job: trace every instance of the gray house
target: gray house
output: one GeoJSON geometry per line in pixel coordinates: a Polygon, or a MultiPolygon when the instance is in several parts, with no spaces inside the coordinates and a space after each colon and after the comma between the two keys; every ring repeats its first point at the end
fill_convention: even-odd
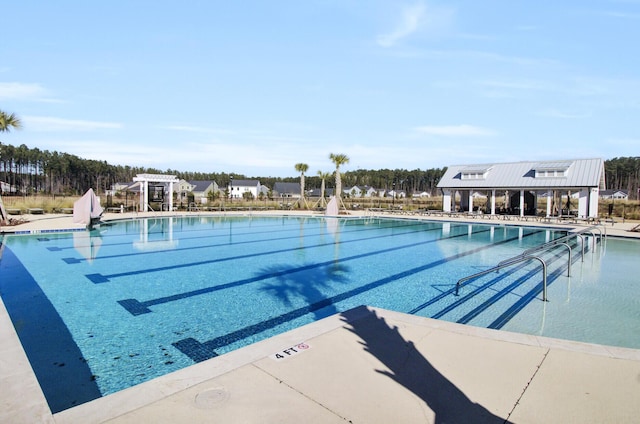
{"type": "Polygon", "coordinates": [[[604,161],[600,159],[576,159],[574,160],[538,161],[507,163],[494,163],[470,165],[454,165],[449,167],[439,182],[437,187],[443,192],[443,210],[449,212],[454,210],[467,211],[473,210],[474,193],[484,193],[488,199],[488,213],[495,215],[497,211],[495,200],[499,197],[504,200],[502,207],[506,212],[521,215],[537,214],[537,204],[538,194],[547,193],[546,215],[550,216],[561,212],[552,210],[552,199],[558,195],[569,197],[574,193],[578,193],[578,217],[598,217],[598,207],[599,191],[605,189],[604,161]]]}
{"type": "Polygon", "coordinates": [[[191,191],[194,196],[194,201],[197,203],[206,203],[209,197],[209,193],[215,193],[219,191],[218,184],[214,181],[206,181],[197,180],[193,181],[188,181],[192,188],[191,191]]]}
{"type": "Polygon", "coordinates": [[[301,197],[301,188],[300,183],[280,182],[275,182],[272,192],[274,197],[287,198],[293,198],[297,199],[301,197]]]}

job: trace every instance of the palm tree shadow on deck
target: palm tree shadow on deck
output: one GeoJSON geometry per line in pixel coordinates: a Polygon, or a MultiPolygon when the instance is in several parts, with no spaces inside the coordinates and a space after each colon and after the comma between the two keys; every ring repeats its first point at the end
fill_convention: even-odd
{"type": "Polygon", "coordinates": [[[357,313],[361,318],[350,321],[348,317],[354,310],[342,313],[342,320],[349,324],[346,328],[360,338],[365,351],[372,355],[385,365],[388,370],[376,370],[376,372],[385,375],[412,392],[426,403],[435,415],[434,423],[438,424],[453,423],[509,423],[506,419],[496,416],[481,405],[470,400],[462,391],[435,368],[415,347],[413,342],[404,339],[395,326],[391,328],[382,317],[378,317],[376,312],[362,306],[357,313]]]}

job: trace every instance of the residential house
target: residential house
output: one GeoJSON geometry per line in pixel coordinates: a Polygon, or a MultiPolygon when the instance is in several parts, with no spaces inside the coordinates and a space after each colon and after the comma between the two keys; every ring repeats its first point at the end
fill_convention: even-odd
{"type": "Polygon", "coordinates": [[[414,192],[413,195],[414,198],[429,198],[431,197],[431,193],[424,191],[420,192],[414,192]]]}
{"type": "Polygon", "coordinates": [[[173,185],[174,191],[176,194],[176,202],[185,204],[188,203],[188,195],[195,189],[195,185],[181,178],[178,183],[173,185]]]}
{"type": "Polygon", "coordinates": [[[10,184],[3,181],[1,182],[0,183],[0,189],[1,193],[15,193],[16,191],[15,187],[10,185],[10,184]]]}
{"type": "Polygon", "coordinates": [[[405,198],[406,196],[406,191],[402,190],[390,190],[386,193],[387,197],[398,198],[405,198]]]}
{"type": "MultiPolygon", "coordinates": [[[[307,193],[308,197],[312,197],[318,198],[321,196],[321,192],[320,188],[316,188],[309,190],[307,193]]],[[[325,197],[329,197],[333,196],[334,190],[333,192],[333,188],[325,188],[325,192],[324,193],[325,197]]]]}
{"type": "Polygon", "coordinates": [[[367,197],[367,198],[376,196],[378,192],[375,188],[368,186],[352,186],[354,187],[344,189],[343,192],[353,198],[367,197]]]}
{"type": "Polygon", "coordinates": [[[128,188],[134,184],[134,182],[115,182],[117,183],[112,184],[110,189],[105,191],[105,194],[109,196],[114,196],[116,193],[121,192],[129,191],[128,188]]]}
{"type": "Polygon", "coordinates": [[[262,187],[259,180],[232,180],[230,184],[229,191],[231,199],[243,199],[246,193],[250,193],[254,199],[258,198],[260,192],[262,192],[262,187]]]}
{"type": "Polygon", "coordinates": [[[195,180],[193,181],[189,181],[189,183],[192,187],[192,191],[194,198],[194,202],[203,204],[207,203],[209,199],[210,193],[215,193],[219,192],[219,188],[218,184],[214,181],[202,180],[195,180]]]}
{"type": "Polygon", "coordinates": [[[602,199],[627,200],[629,196],[628,195],[628,191],[624,190],[603,190],[599,192],[601,200],[602,199]]]}
{"type": "Polygon", "coordinates": [[[297,199],[301,197],[301,188],[300,183],[280,182],[275,182],[272,192],[274,198],[292,198],[297,199]]]}

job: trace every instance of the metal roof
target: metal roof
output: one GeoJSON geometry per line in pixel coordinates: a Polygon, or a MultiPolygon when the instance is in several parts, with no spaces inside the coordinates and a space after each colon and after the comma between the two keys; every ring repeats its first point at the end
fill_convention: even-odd
{"type": "Polygon", "coordinates": [[[238,187],[242,186],[247,187],[256,187],[260,184],[259,180],[255,180],[235,179],[231,182],[234,187],[238,187]]]}
{"type": "Polygon", "coordinates": [[[481,165],[454,165],[449,167],[438,184],[438,188],[446,189],[550,189],[605,188],[604,179],[604,162],[602,158],[585,159],[545,161],[485,164],[481,165]],[[481,169],[488,170],[484,179],[462,179],[462,174],[481,169]],[[536,177],[536,171],[566,171],[566,176],[542,177],[536,177]]]}
{"type": "Polygon", "coordinates": [[[461,171],[464,173],[478,173],[483,174],[488,171],[490,170],[493,165],[469,165],[464,167],[461,171]]]}
{"type": "Polygon", "coordinates": [[[276,182],[273,187],[273,191],[277,193],[283,194],[287,193],[292,194],[300,194],[301,190],[300,183],[282,182],[276,182]]]}
{"type": "Polygon", "coordinates": [[[537,171],[550,170],[559,170],[564,171],[568,170],[574,161],[552,161],[548,162],[539,162],[533,165],[533,169],[537,171]]]}
{"type": "Polygon", "coordinates": [[[192,191],[200,192],[204,192],[209,186],[214,185],[214,181],[204,180],[193,180],[187,182],[193,186],[193,190],[192,191]]]}

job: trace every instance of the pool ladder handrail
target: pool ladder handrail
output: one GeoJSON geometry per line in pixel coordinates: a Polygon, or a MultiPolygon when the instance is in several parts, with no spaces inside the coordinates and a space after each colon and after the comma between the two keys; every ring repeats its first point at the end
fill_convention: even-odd
{"type": "Polygon", "coordinates": [[[459,290],[461,283],[499,270],[516,264],[522,262],[533,260],[537,260],[541,263],[543,270],[543,301],[547,301],[547,264],[543,259],[536,255],[530,255],[526,256],[511,258],[504,263],[500,264],[488,269],[463,278],[456,283],[455,296],[459,296],[459,290]]]}
{"type": "Polygon", "coordinates": [[[596,236],[593,230],[596,229],[600,232],[600,239],[602,242],[603,235],[602,230],[597,226],[590,226],[592,227],[585,228],[575,232],[570,233],[557,239],[552,240],[543,244],[526,250],[522,253],[511,258],[501,261],[499,265],[507,262],[515,258],[531,255],[532,253],[551,249],[559,245],[563,245],[567,247],[569,251],[568,276],[572,275],[570,272],[571,264],[572,250],[568,242],[570,240],[574,238],[580,238],[581,244],[581,259],[584,263],[584,238],[583,234],[589,231],[596,240],[596,236]]]}
{"type": "Polygon", "coordinates": [[[584,238],[582,234],[586,232],[590,232],[595,240],[596,236],[593,230],[597,229],[600,233],[600,239],[602,245],[603,232],[599,225],[594,225],[566,235],[533,248],[525,250],[522,254],[503,260],[497,265],[491,268],[463,278],[456,283],[455,295],[458,296],[461,283],[487,274],[492,272],[496,272],[503,268],[523,262],[535,259],[541,262],[543,269],[543,301],[548,301],[547,296],[547,266],[545,261],[537,255],[533,255],[534,252],[541,251],[545,251],[562,245],[568,248],[569,253],[567,269],[567,276],[571,277],[572,250],[570,246],[565,240],[569,240],[575,237],[579,237],[581,241],[581,251],[582,261],[584,261],[584,238]]]}
{"type": "MultiPolygon", "coordinates": [[[[565,246],[568,250],[567,276],[569,277],[571,276],[572,250],[569,244],[561,241],[558,241],[553,243],[546,243],[535,248],[532,248],[527,250],[521,254],[504,260],[497,264],[500,265],[510,263],[516,259],[521,257],[532,256],[533,253],[540,251],[541,253],[552,249],[559,246],[565,246]]],[[[584,241],[581,236],[580,236],[583,241],[582,255],[584,256],[584,241]]]]}

